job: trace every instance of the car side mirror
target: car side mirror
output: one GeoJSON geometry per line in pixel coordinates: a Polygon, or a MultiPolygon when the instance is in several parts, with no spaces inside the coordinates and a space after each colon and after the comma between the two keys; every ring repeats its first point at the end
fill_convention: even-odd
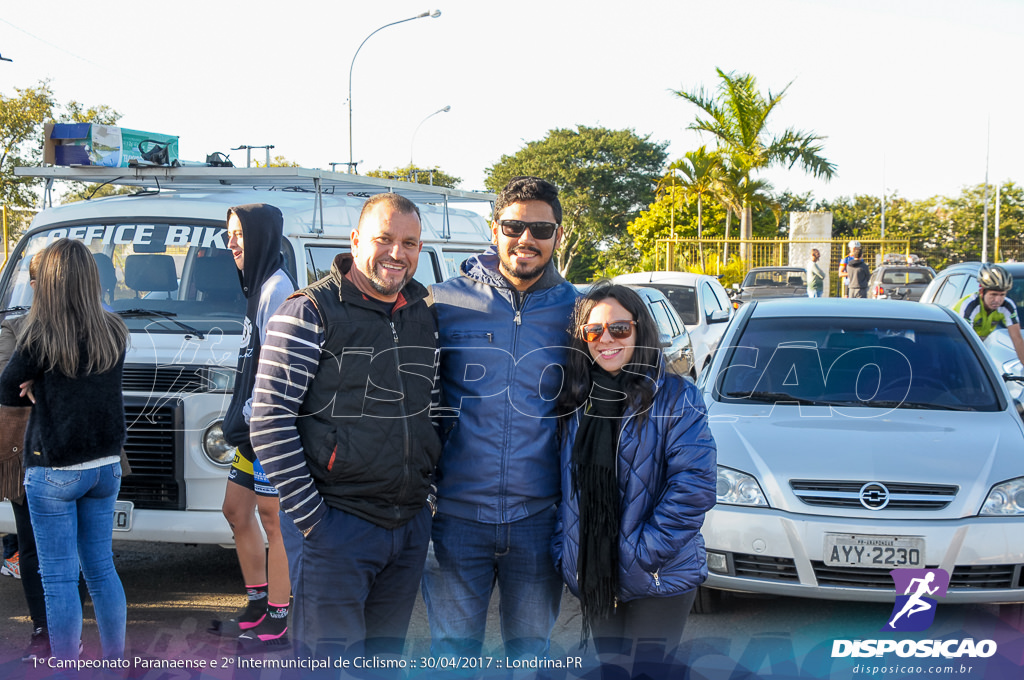
{"type": "Polygon", "coordinates": [[[666,333],[659,333],[659,344],[661,348],[669,348],[672,344],[672,339],[670,335],[666,333]]]}
{"type": "Polygon", "coordinates": [[[729,320],[730,315],[729,310],[718,309],[710,313],[707,318],[709,324],[725,322],[729,320]]]}
{"type": "Polygon", "coordinates": [[[731,287],[733,290],[737,291],[741,290],[741,285],[738,283],[733,283],[731,287]]]}

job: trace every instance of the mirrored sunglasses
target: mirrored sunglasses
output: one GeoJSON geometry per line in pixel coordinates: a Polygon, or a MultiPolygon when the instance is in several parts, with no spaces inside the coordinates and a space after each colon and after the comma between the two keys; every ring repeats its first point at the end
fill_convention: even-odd
{"type": "Polygon", "coordinates": [[[552,238],[558,226],[557,224],[549,222],[526,222],[518,220],[499,220],[504,236],[511,238],[517,238],[521,236],[527,228],[529,229],[533,237],[539,240],[546,240],[552,238]]]}
{"type": "Polygon", "coordinates": [[[581,325],[580,328],[584,341],[589,343],[598,341],[603,335],[606,329],[614,339],[624,339],[629,338],[632,334],[635,321],[630,320],[626,321],[616,321],[608,323],[597,323],[581,325]]]}

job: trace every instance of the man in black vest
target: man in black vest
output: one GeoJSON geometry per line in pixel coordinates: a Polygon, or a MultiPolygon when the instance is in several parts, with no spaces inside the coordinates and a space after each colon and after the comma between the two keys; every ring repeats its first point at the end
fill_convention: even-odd
{"type": "Polygon", "coordinates": [[[420,580],[430,535],[431,513],[426,501],[441,444],[430,419],[437,354],[436,321],[426,302],[427,290],[413,278],[421,248],[419,211],[413,203],[395,194],[381,194],[366,201],[357,228],[351,234],[352,254],[336,257],[329,275],[286,300],[271,320],[260,358],[251,428],[253,446],[272,483],[279,489],[281,509],[299,531],[283,531],[294,594],[292,632],[300,654],[337,657],[401,652],[420,580]]]}

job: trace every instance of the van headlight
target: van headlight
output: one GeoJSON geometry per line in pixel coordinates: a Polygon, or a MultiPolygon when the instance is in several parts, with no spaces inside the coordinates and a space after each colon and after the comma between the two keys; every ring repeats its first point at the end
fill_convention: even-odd
{"type": "Polygon", "coordinates": [[[212,392],[233,392],[237,375],[237,371],[231,367],[211,367],[204,370],[207,384],[212,392]]]}
{"type": "Polygon", "coordinates": [[[716,503],[725,504],[756,506],[769,506],[756,479],[751,475],[720,466],[717,470],[716,503]]]}
{"type": "Polygon", "coordinates": [[[203,449],[205,454],[210,460],[216,464],[226,466],[231,464],[235,455],[236,447],[227,443],[225,439],[222,427],[223,421],[216,421],[207,428],[203,437],[203,449]]]}
{"type": "Polygon", "coordinates": [[[995,485],[989,493],[978,515],[985,516],[1017,516],[1024,515],[1024,477],[1011,480],[995,485]]]}

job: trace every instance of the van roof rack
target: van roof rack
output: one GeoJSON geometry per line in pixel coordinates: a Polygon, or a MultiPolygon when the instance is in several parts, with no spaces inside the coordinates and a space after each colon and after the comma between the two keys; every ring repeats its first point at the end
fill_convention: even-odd
{"type": "Polygon", "coordinates": [[[322,170],[296,167],[247,168],[191,166],[173,167],[134,167],[118,168],[95,166],[55,166],[51,167],[15,167],[15,176],[41,178],[47,180],[42,204],[52,203],[51,192],[53,183],[58,180],[133,186],[153,190],[172,189],[176,190],[211,191],[225,187],[288,191],[307,191],[316,193],[367,197],[378,193],[395,192],[417,203],[444,203],[485,202],[493,204],[497,197],[494,193],[466,191],[393,179],[387,179],[322,170]]]}

